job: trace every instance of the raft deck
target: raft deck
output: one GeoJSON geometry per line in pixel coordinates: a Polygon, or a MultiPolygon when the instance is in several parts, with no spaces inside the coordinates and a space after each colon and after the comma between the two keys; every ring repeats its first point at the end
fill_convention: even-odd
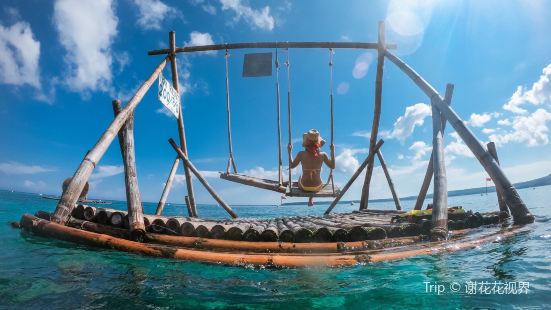
{"type": "MultiPolygon", "coordinates": [[[[173,217],[150,215],[145,215],[144,220],[147,232],[163,234],[240,241],[260,242],[295,242],[299,243],[316,242],[345,242],[428,235],[430,230],[430,214],[425,216],[407,219],[404,211],[384,210],[363,210],[349,213],[324,215],[320,216],[301,216],[274,218],[203,219],[186,217],[173,217]]],[[[95,222],[99,224],[122,228],[128,228],[128,219],[125,211],[80,205],[73,212],[72,217],[78,220],[83,220],[95,222]]],[[[448,225],[451,230],[478,227],[482,225],[497,224],[503,219],[497,211],[483,214],[468,212],[450,213],[448,225]]]]}
{"type": "MultiPolygon", "coordinates": [[[[72,242],[151,256],[198,262],[245,266],[305,267],[320,266],[329,267],[348,266],[382,261],[402,259],[420,255],[431,255],[475,248],[485,243],[495,242],[524,231],[523,227],[501,227],[501,225],[494,225],[451,231],[449,240],[430,242],[422,235],[397,237],[372,240],[339,242],[291,242],[275,241],[269,242],[257,241],[253,242],[152,233],[147,232],[145,242],[130,241],[130,231],[124,228],[79,219],[71,218],[67,226],[54,223],[46,219],[27,214],[21,218],[21,226],[26,230],[41,236],[59,239],[72,242]]],[[[373,225],[390,215],[382,213],[377,214],[371,210],[373,225]]],[[[342,215],[354,221],[369,212],[360,212],[342,215]]],[[[202,221],[204,226],[222,221],[202,221]]],[[[47,217],[48,213],[39,212],[38,216],[47,217]]],[[[245,222],[245,220],[236,220],[231,222],[245,222]]],[[[98,214],[106,211],[99,209],[98,214]]],[[[119,213],[114,213],[117,218],[119,213]]]]}

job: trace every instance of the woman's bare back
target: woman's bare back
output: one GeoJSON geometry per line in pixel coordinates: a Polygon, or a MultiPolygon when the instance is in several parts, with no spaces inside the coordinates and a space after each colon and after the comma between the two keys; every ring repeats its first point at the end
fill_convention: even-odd
{"type": "Polygon", "coordinates": [[[334,165],[331,161],[326,153],[321,152],[316,156],[309,152],[305,151],[300,151],[295,158],[291,164],[291,168],[295,167],[300,163],[302,167],[302,172],[301,181],[304,186],[311,186],[313,187],[321,185],[323,182],[321,179],[321,169],[324,162],[325,162],[327,166],[333,169],[334,165]]]}

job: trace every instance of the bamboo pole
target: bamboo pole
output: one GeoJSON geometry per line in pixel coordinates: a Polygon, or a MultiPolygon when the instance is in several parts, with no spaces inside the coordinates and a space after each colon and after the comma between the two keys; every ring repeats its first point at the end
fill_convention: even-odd
{"type": "Polygon", "coordinates": [[[431,98],[435,98],[435,105],[452,126],[474,155],[486,171],[494,181],[497,190],[504,199],[509,207],[515,223],[520,225],[534,222],[534,217],[529,211],[515,188],[495,160],[486,150],[482,144],[466,126],[454,110],[445,103],[433,87],[422,78],[419,74],[397,57],[387,50],[386,57],[399,67],[402,71],[412,79],[421,90],[431,98]]]}
{"type": "Polygon", "coordinates": [[[155,215],[161,215],[164,209],[165,204],[172,186],[174,178],[176,174],[180,159],[177,156],[174,161],[172,166],[164,188],[159,202],[157,206],[155,215]]]}
{"type": "MultiPolygon", "coordinates": [[[[128,211],[129,228],[131,232],[130,234],[135,241],[142,241],[145,234],[145,227],[143,217],[143,208],[138,183],[135,157],[134,136],[134,127],[133,114],[131,114],[121,129],[118,134],[118,138],[124,165],[126,194],[128,211]]],[[[120,113],[122,109],[120,100],[113,100],[112,103],[115,117],[120,113]]]]}
{"type": "Polygon", "coordinates": [[[389,172],[386,165],[384,158],[380,149],[376,153],[377,155],[380,163],[383,170],[389,186],[397,210],[402,210],[400,200],[396,192],[393,181],[392,180],[389,172]]]}
{"type": "Polygon", "coordinates": [[[384,142],[382,139],[375,145],[374,152],[370,151],[369,155],[367,157],[364,161],[356,171],[347,183],[339,193],[339,194],[334,200],[325,212],[326,213],[323,214],[328,215],[337,204],[347,191],[356,179],[365,168],[367,165],[369,160],[370,160],[374,157],[374,153],[375,152],[380,148],[384,142]]]}
{"type": "Polygon", "coordinates": [[[81,204],[80,204],[73,210],[72,214],[72,218],[73,217],[80,219],[84,219],[84,214],[85,206],[81,204]]]}
{"type": "Polygon", "coordinates": [[[220,205],[223,208],[234,218],[238,217],[236,213],[232,210],[230,206],[226,204],[208,183],[206,180],[195,167],[183,152],[177,145],[172,138],[168,140],[169,142],[179,156],[185,163],[185,164],[190,170],[197,178],[205,188],[211,195],[220,205]]]}
{"type": "Polygon", "coordinates": [[[229,76],[229,53],[226,49],[225,58],[225,81],[226,91],[225,95],[226,101],[227,131],[228,143],[228,154],[229,154],[227,167],[226,171],[228,175],[230,172],[230,168],[233,168],[234,173],[237,173],[237,170],[233,155],[232,133],[231,130],[231,118],[230,99],[229,76]]]}
{"type": "Polygon", "coordinates": [[[277,120],[278,152],[278,183],[281,188],[283,185],[283,171],[282,164],[283,166],[282,157],[282,147],[281,114],[280,92],[279,73],[279,64],[278,51],[276,47],[275,63],[276,71],[275,69],[276,79],[276,98],[277,116],[277,120]]]}
{"type": "MultiPolygon", "coordinates": [[[[375,49],[379,48],[379,43],[351,42],[250,42],[248,43],[231,43],[196,46],[179,47],[175,48],[175,53],[190,53],[195,52],[238,49],[245,49],[266,48],[270,49],[279,48],[323,48],[325,49],[330,48],[337,49],[335,48],[352,49],[375,49]]],[[[171,54],[171,49],[162,49],[156,50],[148,51],[148,55],[154,55],[171,54]]],[[[386,44],[386,49],[396,49],[397,45],[395,44],[386,44]]]]}
{"type": "MultiPolygon", "coordinates": [[[[432,105],[433,143],[433,169],[434,173],[433,190],[433,204],[431,225],[430,236],[432,240],[444,240],[447,238],[448,226],[448,212],[447,201],[448,197],[446,172],[445,168],[444,147],[444,140],[442,128],[442,116],[433,101],[432,105]]],[[[436,97],[432,101],[438,100],[436,97]]]]}
{"type": "Polygon", "coordinates": [[[289,147],[290,145],[292,149],[292,120],[291,115],[292,117],[291,110],[291,86],[290,69],[290,65],[289,48],[286,51],[286,61],[285,61],[287,81],[287,106],[288,128],[288,165],[289,163],[288,172],[288,181],[289,193],[292,189],[293,184],[292,179],[292,170],[291,166],[292,160],[292,151],[289,147]]]}
{"type": "Polygon", "coordinates": [[[70,183],[67,188],[63,193],[52,218],[53,222],[64,224],[66,223],[83,189],[94,169],[114,139],[117,134],[130,116],[143,97],[162,71],[166,64],[168,58],[164,58],[160,63],[146,81],[142,84],[138,90],[105,131],[92,149],[85,156],[75,173],[70,183]]]}
{"type": "MultiPolygon", "coordinates": [[[[431,150],[431,154],[427,168],[419,194],[417,197],[415,207],[414,205],[414,210],[421,210],[423,206],[433,175],[433,154],[431,150]]],[[[453,94],[453,84],[448,84],[446,90],[444,101],[449,105],[451,105],[451,98],[453,94]],[[449,93],[448,91],[449,88],[449,93]]],[[[442,132],[444,133],[447,122],[445,118],[442,118],[442,132]]]]}
{"type": "MultiPolygon", "coordinates": [[[[378,29],[377,68],[375,87],[375,97],[374,108],[373,121],[370,139],[370,153],[375,153],[374,148],[377,142],[381,110],[382,92],[382,81],[384,64],[385,46],[385,33],[384,22],[379,22],[378,29]]],[[[370,183],[372,176],[374,161],[374,157],[372,157],[368,164],[361,195],[360,206],[360,210],[367,209],[368,207],[370,183]]]]}
{"type": "MultiPolygon", "coordinates": [[[[494,142],[488,142],[487,145],[488,151],[490,154],[496,161],[498,165],[500,164],[497,153],[496,147],[494,142]]],[[[506,212],[504,213],[509,214],[509,211],[504,199],[503,198],[497,190],[496,190],[499,208],[501,212],[506,212]]]]}
{"type": "MultiPolygon", "coordinates": [[[[171,31],[169,34],[169,41],[170,51],[169,56],[171,60],[171,71],[173,86],[179,94],[179,79],[177,69],[177,61],[175,51],[175,32],[171,31]]],[[[188,213],[190,217],[198,217],[195,203],[192,179],[190,172],[185,163],[184,164],[184,172],[186,180],[186,185],[190,204],[186,203],[188,209],[188,213]]],[[[188,156],[187,146],[183,116],[183,106],[180,102],[180,105],[178,119],[178,127],[180,147],[185,155],[188,156]]]]}

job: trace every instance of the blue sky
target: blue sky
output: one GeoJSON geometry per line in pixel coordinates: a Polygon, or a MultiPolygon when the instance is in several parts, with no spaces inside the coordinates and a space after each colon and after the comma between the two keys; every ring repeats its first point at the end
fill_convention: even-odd
{"type": "MultiPolygon", "coordinates": [[[[168,47],[168,31],[175,30],[178,46],[251,41],[376,41],[378,21],[385,21],[387,41],[398,44],[397,53],[443,94],[446,83],[454,83],[453,107],[482,142],[495,141],[504,170],[514,182],[551,174],[551,165],[548,127],[551,120],[551,41],[547,38],[551,23],[551,3],[544,1],[352,1],[337,4],[332,1],[276,1],[215,0],[25,1],[5,0],[0,11],[0,188],[59,195],[61,181],[73,173],[87,150],[91,148],[113,118],[110,100],[119,98],[126,102],[159,62],[162,56],[147,56],[147,50],[168,47]]],[[[219,180],[215,172],[225,170],[227,158],[224,69],[224,54],[220,52],[178,56],[189,157],[229,203],[277,203],[280,195],[219,180]]],[[[417,194],[430,155],[431,135],[430,109],[427,98],[388,60],[384,66],[383,101],[380,136],[386,141],[382,149],[400,196],[417,194]]],[[[241,78],[243,55],[253,50],[235,50],[230,55],[230,78],[234,151],[239,171],[257,176],[275,178],[277,169],[275,77],[241,78]]],[[[337,160],[336,182],[343,185],[365,157],[373,111],[376,53],[357,50],[337,50],[334,57],[335,137],[337,160]]],[[[136,148],[139,182],[144,201],[158,201],[175,154],[166,139],[177,138],[176,120],[165,112],[156,97],[155,85],[135,111],[136,148]]],[[[327,50],[291,50],[293,117],[293,137],[297,139],[310,128],[317,128],[329,140],[329,78],[327,50]]],[[[485,172],[449,127],[445,136],[449,189],[484,186],[485,172]]],[[[91,197],[124,199],[124,185],[119,147],[116,141],[104,156],[91,179],[91,197]]],[[[390,193],[380,167],[375,167],[371,198],[389,197],[390,193]]],[[[185,183],[181,167],[169,201],[183,202],[185,183]]],[[[196,183],[197,201],[209,204],[213,199],[196,183]]],[[[347,199],[359,199],[360,182],[352,187],[347,199]]],[[[283,69],[281,88],[283,94],[288,89],[283,69]]]]}

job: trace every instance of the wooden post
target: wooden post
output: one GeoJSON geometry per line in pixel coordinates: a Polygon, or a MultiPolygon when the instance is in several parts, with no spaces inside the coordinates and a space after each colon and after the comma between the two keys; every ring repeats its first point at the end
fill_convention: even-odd
{"type": "Polygon", "coordinates": [[[377,155],[380,163],[383,170],[389,186],[397,210],[401,210],[401,204],[398,196],[395,190],[394,184],[392,180],[389,172],[386,165],[384,158],[380,149],[376,153],[377,155]]]}
{"type": "MultiPolygon", "coordinates": [[[[157,206],[155,215],[161,215],[164,209],[165,204],[172,186],[174,178],[176,174],[180,159],[178,158],[180,157],[176,157],[173,164],[166,182],[159,202],[157,206]]],[[[188,213],[190,213],[189,210],[189,205],[188,208],[188,213]]]]}
{"type": "MultiPolygon", "coordinates": [[[[378,49],[378,43],[354,42],[250,42],[246,43],[227,43],[211,45],[189,46],[175,48],[176,53],[182,53],[180,52],[188,53],[210,51],[221,50],[244,49],[273,49],[278,48],[283,49],[296,48],[307,49],[311,48],[334,49],[378,49]]],[[[170,49],[162,49],[158,50],[148,51],[148,55],[155,55],[170,54],[170,49]]],[[[396,49],[398,45],[394,44],[386,44],[386,49],[396,49]]]]}
{"type": "MultiPolygon", "coordinates": [[[[375,153],[374,148],[376,144],[377,140],[379,125],[381,111],[382,91],[382,83],[385,49],[385,43],[384,22],[379,22],[378,35],[378,47],[377,51],[378,55],[377,62],[377,68],[375,90],[375,97],[373,121],[370,139],[370,153],[375,153]]],[[[361,195],[360,210],[367,209],[368,205],[370,183],[372,175],[374,162],[374,156],[368,164],[361,195]]]]}
{"type": "MultiPolygon", "coordinates": [[[[499,166],[499,161],[495,144],[494,142],[488,142],[487,145],[488,151],[493,158],[495,159],[499,166]]],[[[499,207],[500,211],[509,214],[509,211],[507,206],[503,198],[497,190],[496,190],[499,207]]]]}
{"type": "MultiPolygon", "coordinates": [[[[142,242],[144,240],[145,232],[145,228],[143,216],[143,210],[138,183],[135,158],[134,135],[134,126],[133,115],[132,113],[118,134],[119,143],[124,166],[126,194],[128,211],[129,228],[131,232],[130,235],[133,240],[142,242]]],[[[112,102],[115,118],[122,110],[120,100],[113,100],[112,102]]]]}
{"type": "MultiPolygon", "coordinates": [[[[432,102],[433,143],[433,167],[434,175],[432,219],[431,224],[430,236],[432,241],[443,240],[447,239],[448,227],[448,212],[447,201],[448,197],[447,188],[447,182],[445,166],[444,149],[444,141],[442,127],[442,117],[440,112],[432,102]]],[[[438,100],[436,97],[433,101],[438,100]]]]}
{"type": "Polygon", "coordinates": [[[504,199],[509,207],[515,223],[520,224],[532,223],[535,218],[529,211],[516,190],[496,161],[487,151],[482,144],[466,126],[465,124],[451,107],[448,106],[432,86],[428,83],[416,72],[399,58],[386,49],[386,57],[399,67],[404,73],[410,77],[425,94],[431,98],[440,99],[433,102],[444,117],[445,117],[493,180],[497,190],[504,199]]]}
{"type": "Polygon", "coordinates": [[[328,215],[337,204],[347,191],[356,179],[366,167],[367,166],[369,161],[373,159],[377,150],[381,147],[384,142],[381,138],[375,146],[373,152],[370,151],[367,157],[364,161],[349,180],[325,212],[326,213],[323,214],[328,215]]]}
{"type": "Polygon", "coordinates": [[[184,161],[186,165],[190,170],[197,178],[211,195],[220,205],[223,208],[234,218],[238,217],[236,213],[232,210],[230,206],[226,204],[214,190],[206,180],[195,167],[183,152],[176,144],[173,139],[169,139],[169,142],[175,150],[180,158],[184,161]]]}
{"type": "Polygon", "coordinates": [[[115,137],[131,115],[138,104],[166,65],[168,58],[164,58],[150,76],[140,87],[134,95],[113,121],[102,135],[95,145],[85,156],[67,188],[63,193],[52,218],[53,222],[64,224],[66,223],[78,199],[95,167],[106,151],[115,137]]]}
{"type": "MultiPolygon", "coordinates": [[[[423,206],[433,175],[433,154],[431,150],[431,155],[429,161],[424,179],[418,196],[415,205],[414,210],[421,210],[423,206]]],[[[451,105],[451,100],[453,93],[454,88],[453,84],[448,84],[446,90],[444,101],[449,105],[451,105]]],[[[442,118],[442,133],[444,133],[447,122],[445,118],[442,118]]]]}
{"type": "Polygon", "coordinates": [[[423,207],[424,202],[433,176],[433,162],[434,160],[433,155],[431,150],[431,155],[428,164],[427,168],[422,184],[420,191],[417,197],[416,203],[414,207],[414,210],[421,210],[423,207]]]}
{"type": "MultiPolygon", "coordinates": [[[[171,60],[171,71],[173,86],[179,94],[179,79],[177,71],[177,62],[175,50],[175,32],[171,31],[169,34],[169,44],[171,52],[169,56],[171,60]]],[[[193,188],[192,179],[190,172],[185,163],[183,163],[187,190],[190,204],[188,206],[188,212],[190,217],[196,217],[198,216],[196,208],[193,188]]],[[[178,127],[180,147],[186,156],[188,155],[183,116],[183,105],[181,102],[180,106],[178,118],[178,127]]]]}

